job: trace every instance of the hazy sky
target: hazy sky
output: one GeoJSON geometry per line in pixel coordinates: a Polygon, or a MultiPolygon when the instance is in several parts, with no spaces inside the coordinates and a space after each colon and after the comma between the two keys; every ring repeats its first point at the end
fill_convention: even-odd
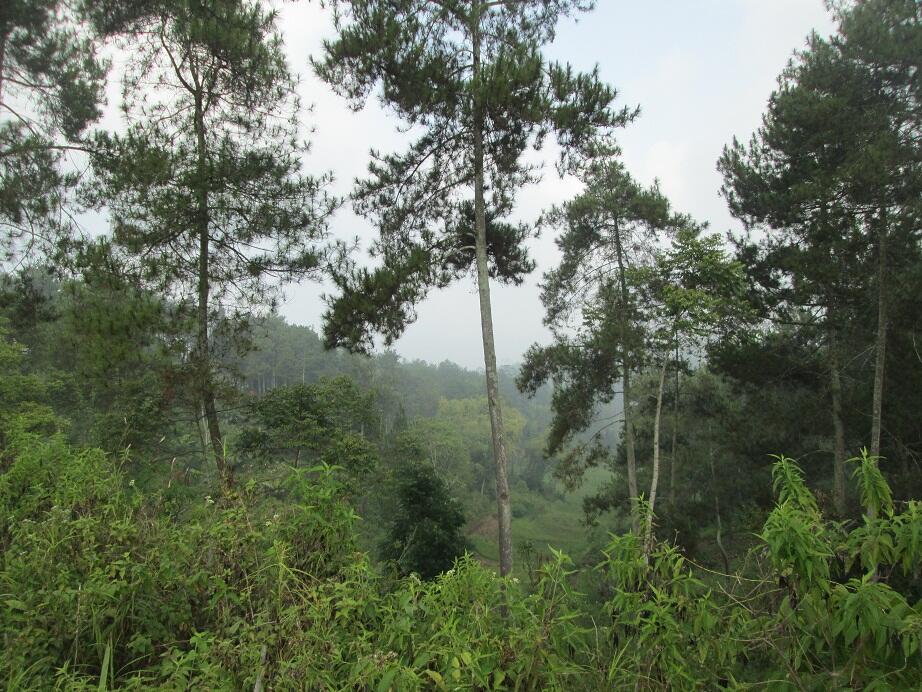
{"type": "MultiPolygon", "coordinates": [[[[735,225],[718,193],[720,178],[714,166],[722,148],[734,135],[746,139],[757,126],[767,99],[793,50],[801,48],[810,30],[829,33],[833,26],[821,0],[599,0],[595,12],[561,25],[556,42],[548,49],[549,56],[588,70],[598,62],[603,78],[619,90],[620,104],[641,106],[641,116],[619,134],[627,169],[645,184],[657,179],[675,207],[711,224],[712,230],[723,233],[735,225]]],[[[397,122],[372,101],[361,113],[353,113],[310,70],[306,57],[319,53],[321,39],[333,35],[329,15],[314,4],[296,3],[282,7],[281,22],[293,67],[301,73],[303,100],[315,107],[307,121],[315,127],[307,170],[334,170],[337,192],[346,193],[355,177],[364,174],[370,146],[386,151],[401,148],[406,139],[396,133],[397,122]]],[[[404,358],[437,361],[448,359],[468,367],[482,367],[478,303],[472,279],[433,294],[419,307],[417,320],[395,346],[404,358]]],[[[558,255],[552,236],[534,240],[531,250],[539,268],[521,287],[492,287],[498,363],[516,363],[530,343],[548,340],[537,285],[543,272],[557,263],[558,255]]],[[[516,217],[533,219],[544,207],[572,196],[579,188],[574,180],[560,180],[550,165],[541,184],[520,194],[516,217]]],[[[319,328],[324,288],[313,283],[289,288],[282,312],[289,321],[319,328]]],[[[335,233],[348,237],[359,236],[366,247],[375,230],[346,209],[334,220],[335,233]]]]}

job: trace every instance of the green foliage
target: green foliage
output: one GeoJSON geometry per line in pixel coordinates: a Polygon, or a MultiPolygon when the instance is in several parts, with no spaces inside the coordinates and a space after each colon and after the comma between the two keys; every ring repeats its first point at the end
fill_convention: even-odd
{"type": "Polygon", "coordinates": [[[377,452],[371,440],[375,437],[377,423],[373,408],[373,396],[363,391],[350,379],[342,376],[310,385],[299,385],[275,389],[253,402],[251,408],[254,425],[244,427],[241,431],[238,446],[242,452],[262,461],[286,459],[296,465],[313,465],[318,462],[342,467],[353,480],[357,481],[368,475],[377,465],[377,452]]]}
{"type": "Polygon", "coordinates": [[[873,519],[881,515],[891,517],[893,513],[893,502],[890,489],[878,466],[878,459],[873,457],[869,456],[867,449],[862,449],[860,458],[852,459],[858,463],[853,473],[858,482],[861,503],[865,507],[868,517],[873,519]]]}
{"type": "Polygon", "coordinates": [[[795,461],[782,455],[783,456],[775,456],[776,462],[773,467],[772,474],[773,489],[780,504],[789,503],[800,511],[814,515],[818,513],[816,502],[814,496],[807,487],[802,471],[795,461]]]}
{"type": "Polygon", "coordinates": [[[372,221],[380,233],[370,251],[383,261],[374,270],[345,265],[335,278],[341,294],[332,300],[325,318],[325,342],[364,351],[371,350],[376,332],[391,344],[415,318],[415,307],[429,292],[480,270],[497,280],[518,284],[534,266],[522,243],[535,233],[532,225],[503,221],[513,212],[516,193],[537,175],[534,166],[523,161],[523,155],[555,133],[566,160],[609,137],[613,128],[625,124],[633,114],[611,109],[616,91],[601,83],[597,71],[582,74],[542,56],[542,47],[552,40],[559,18],[590,9],[592,4],[576,1],[495,3],[452,0],[437,4],[364,0],[335,3],[338,36],[325,44],[323,58],[313,63],[318,74],[358,109],[378,84],[382,85],[381,100],[396,116],[419,129],[419,136],[404,152],[389,154],[373,151],[369,178],[359,181],[353,194],[357,211],[372,221]]]}
{"type": "MultiPolygon", "coordinates": [[[[417,456],[433,466],[455,494],[478,492],[482,494],[485,485],[492,486],[493,469],[491,455],[490,422],[486,407],[486,400],[482,396],[462,399],[441,399],[432,418],[417,419],[408,426],[408,434],[416,438],[417,456]]],[[[515,407],[504,406],[505,445],[513,477],[521,470],[523,458],[521,445],[526,420],[515,407]]]]}
{"type": "Polygon", "coordinates": [[[382,559],[394,563],[398,571],[404,575],[415,573],[427,581],[450,569],[456,558],[462,556],[468,544],[463,534],[465,518],[459,502],[450,495],[444,482],[430,465],[423,463],[402,462],[395,473],[394,505],[386,538],[379,548],[382,559]]]}
{"type": "MultiPolygon", "coordinates": [[[[780,688],[862,688],[881,680],[898,689],[912,684],[922,669],[922,614],[886,576],[888,566],[917,571],[921,512],[916,502],[878,521],[893,546],[859,576],[840,575],[833,556],[843,546],[861,558],[866,545],[823,521],[793,461],[779,457],[775,471],[779,504],[763,531],[771,572],[730,575],[700,574],[675,546],[660,544],[647,554],[638,535],[612,536],[594,573],[596,597],[575,590],[576,569],[566,555],[556,550],[537,569],[529,592],[465,557],[439,565],[431,581],[383,579],[354,546],[354,512],[343,502],[344,490],[328,467],[301,468],[267,494],[255,481],[221,499],[197,496],[178,513],[158,495],[143,493],[119,462],[96,450],[72,449],[62,437],[22,432],[9,436],[0,477],[0,676],[17,689],[46,688],[51,681],[67,689],[110,685],[129,689],[240,688],[253,686],[258,678],[271,688],[330,687],[340,689],[639,689],[736,687],[772,680],[780,688]],[[496,614],[505,603],[506,620],[496,614]]],[[[400,481],[408,513],[428,506],[435,514],[405,524],[426,529],[454,511],[431,470],[409,465],[400,481]]]]}
{"type": "Polygon", "coordinates": [[[922,505],[918,499],[919,375],[920,85],[922,6],[915,0],[830,2],[839,30],[826,40],[814,34],[782,74],[760,129],[747,146],[734,141],[719,161],[729,208],[746,226],[734,261],[705,227],[674,213],[656,185],[644,189],[621,166],[610,135],[636,113],[612,110],[614,89],[543,56],[560,18],[591,9],[591,0],[332,0],[338,34],[314,68],[357,108],[374,91],[417,137],[403,153],[377,153],[353,197],[357,211],[378,226],[375,269],[353,266],[343,244],[326,245],[330,177],[302,174],[298,104],[273,10],[260,0],[7,0],[0,19],[0,245],[8,257],[34,244],[55,252],[53,266],[3,278],[0,305],[0,676],[7,689],[558,689],[915,689],[922,676],[922,505]],[[518,384],[541,401],[528,402],[495,374],[492,337],[484,340],[490,404],[507,401],[504,433],[484,414],[483,375],[452,366],[402,362],[393,351],[363,361],[341,351],[323,355],[318,335],[272,316],[282,282],[337,266],[325,337],[359,350],[400,337],[426,293],[471,275],[516,284],[535,267],[524,246],[540,224],[511,223],[517,193],[540,173],[525,157],[553,132],[561,146],[560,169],[578,173],[585,189],[542,221],[559,230],[562,261],[541,286],[554,344],[530,350],[518,384]],[[635,488],[652,475],[643,449],[672,432],[667,500],[657,503],[659,536],[677,530],[680,547],[631,534],[574,539],[579,566],[549,542],[572,540],[578,496],[559,503],[546,479],[542,449],[562,455],[559,476],[571,487],[592,469],[591,518],[615,527],[646,507],[635,488]],[[528,584],[494,575],[490,475],[493,430],[505,443],[517,503],[500,509],[516,515],[528,584]],[[84,136],[99,112],[105,70],[96,45],[101,35],[126,44],[125,132],[84,136]],[[96,175],[80,200],[109,212],[112,234],[87,243],[65,242],[77,176],[62,165],[69,150],[87,150],[96,175]],[[221,469],[233,463],[240,483],[218,489],[194,462],[206,454],[208,435],[221,469]],[[850,499],[843,462],[859,446],[873,396],[873,451],[855,457],[850,499]],[[836,521],[827,519],[829,471],[814,460],[833,454],[836,521]],[[374,543],[390,566],[378,567],[358,547],[374,543]],[[690,369],[697,349],[708,344],[708,365],[690,369]],[[712,539],[723,555],[724,573],[713,571],[712,539]],[[609,432],[624,417],[625,446],[609,432]],[[626,499],[621,467],[626,459],[631,490],[626,499]],[[873,393],[866,359],[877,356],[873,393]],[[878,464],[881,427],[887,465],[878,464]],[[486,566],[463,551],[478,547],[486,566]],[[628,406],[618,409],[618,380],[628,406]],[[76,265],[80,279],[60,278],[76,265]]]}
{"type": "Polygon", "coordinates": [[[604,606],[612,621],[612,633],[619,645],[608,669],[608,679],[615,689],[625,689],[635,684],[644,689],[718,687],[725,679],[726,672],[742,651],[742,646],[728,637],[718,603],[702,582],[693,576],[680,553],[673,547],[660,545],[648,556],[644,551],[641,538],[633,533],[614,538],[604,552],[605,560],[598,567],[606,573],[613,593],[604,606]]]}
{"type": "Polygon", "coordinates": [[[271,687],[329,686],[353,689],[413,689],[434,684],[451,689],[558,683],[572,666],[567,657],[569,592],[562,563],[543,572],[540,597],[526,597],[511,584],[508,592],[516,637],[505,645],[496,612],[501,586],[495,576],[466,558],[428,585],[412,577],[389,590],[352,546],[352,513],[340,500],[341,492],[325,468],[302,469],[287,482],[288,503],[272,507],[248,488],[239,497],[200,500],[178,520],[164,514],[156,497],[146,496],[99,451],[76,452],[58,438],[45,441],[33,437],[8,452],[16,456],[0,485],[5,540],[0,575],[0,621],[4,639],[0,675],[28,690],[56,678],[65,686],[88,686],[105,679],[125,688],[251,687],[258,675],[271,687]],[[14,479],[30,478],[25,495],[14,479]]]}
{"type": "Polygon", "coordinates": [[[70,215],[74,207],[68,195],[80,178],[66,166],[65,155],[68,149],[81,149],[83,131],[99,117],[103,98],[105,64],[98,56],[95,39],[85,22],[80,4],[57,0],[7,0],[0,16],[0,112],[4,113],[0,126],[0,249],[5,259],[33,250],[54,254],[60,233],[70,230],[70,215]]]}
{"type": "Polygon", "coordinates": [[[9,337],[4,323],[0,320],[0,394],[0,444],[5,443],[8,436],[27,430],[53,430],[64,425],[64,421],[56,416],[51,408],[45,403],[61,384],[50,372],[43,376],[27,372],[24,364],[25,347],[9,337]]]}

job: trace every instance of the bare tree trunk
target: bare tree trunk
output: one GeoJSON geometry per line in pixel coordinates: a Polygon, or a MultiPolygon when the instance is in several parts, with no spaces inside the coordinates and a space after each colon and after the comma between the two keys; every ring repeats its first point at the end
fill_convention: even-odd
{"type": "Polygon", "coordinates": [[[670,461],[670,477],[669,500],[670,506],[674,506],[676,499],[677,459],[677,437],[679,414],[680,377],[679,368],[679,350],[677,344],[675,354],[675,394],[673,412],[673,422],[670,461]]]}
{"type": "Polygon", "coordinates": [[[0,104],[3,104],[3,91],[4,73],[3,73],[5,62],[5,51],[7,39],[7,34],[2,34],[0,37],[0,104]]]}
{"type": "Polygon", "coordinates": [[[878,309],[878,319],[876,343],[876,354],[873,391],[871,445],[870,454],[876,457],[880,455],[880,441],[882,421],[882,405],[886,352],[887,330],[888,324],[886,286],[887,258],[887,221],[886,212],[882,210],[881,217],[881,227],[879,233],[878,309]]]}
{"type": "MultiPolygon", "coordinates": [[[[488,406],[491,426],[495,465],[500,575],[504,577],[511,574],[513,561],[511,533],[511,507],[504,436],[504,430],[498,384],[488,268],[484,188],[484,157],[483,138],[484,116],[479,94],[474,97],[474,165],[476,252],[476,261],[488,406]]],[[[479,0],[473,0],[472,28],[474,80],[478,80],[481,64],[481,44],[480,25],[482,6],[479,0]]]]}
{"type": "Polygon", "coordinates": [[[711,446],[709,457],[710,468],[712,479],[712,487],[715,507],[716,523],[716,543],[721,553],[724,565],[724,572],[728,574],[730,570],[729,557],[722,541],[722,524],[719,497],[716,487],[716,474],[714,462],[714,450],[711,446]]]}
{"type": "Polygon", "coordinates": [[[198,412],[196,420],[196,427],[199,435],[202,463],[206,463],[208,460],[208,449],[209,447],[207,438],[204,407],[202,406],[198,412]]]}
{"type": "Polygon", "coordinates": [[[614,236],[619,275],[619,280],[622,303],[619,319],[619,327],[622,353],[623,409],[629,498],[632,529],[635,534],[639,534],[640,528],[637,512],[636,502],[639,495],[632,410],[633,402],[631,383],[631,373],[632,365],[629,346],[627,342],[627,311],[629,307],[629,297],[626,280],[624,257],[619,225],[616,221],[614,228],[614,236]]]}
{"type": "Polygon", "coordinates": [[[632,412],[633,402],[629,364],[629,359],[625,357],[623,363],[623,388],[624,422],[628,485],[632,528],[635,533],[639,533],[640,528],[636,510],[636,502],[639,495],[637,472],[633,417],[632,412]]]}
{"type": "Polygon", "coordinates": [[[841,380],[838,349],[838,341],[835,334],[831,332],[829,344],[830,358],[829,356],[830,387],[834,433],[834,506],[838,517],[844,517],[846,513],[846,476],[845,472],[846,456],[846,448],[844,427],[842,419],[842,403],[841,380]]]}
{"type": "Polygon", "coordinates": [[[653,444],[653,458],[651,483],[644,525],[645,536],[644,541],[644,550],[646,554],[652,550],[653,536],[653,519],[658,486],[660,463],[660,438],[662,403],[667,365],[668,361],[664,361],[660,371],[660,375],[658,387],[656,412],[654,421],[653,444]]]}
{"type": "Polygon", "coordinates": [[[198,276],[197,335],[197,365],[198,383],[214,458],[222,483],[226,485],[230,485],[230,479],[226,468],[223,445],[217,412],[212,378],[209,336],[209,298],[210,294],[209,275],[210,250],[209,245],[209,204],[205,132],[203,101],[201,91],[196,91],[195,96],[195,125],[197,141],[197,218],[199,241],[198,276]]]}

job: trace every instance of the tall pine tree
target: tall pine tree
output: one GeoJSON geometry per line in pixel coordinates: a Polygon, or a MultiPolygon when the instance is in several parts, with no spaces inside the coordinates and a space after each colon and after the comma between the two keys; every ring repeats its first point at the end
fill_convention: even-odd
{"type": "Polygon", "coordinates": [[[568,66],[550,62],[541,54],[541,47],[552,40],[559,18],[592,8],[589,0],[342,0],[334,3],[340,35],[325,45],[324,59],[316,64],[317,72],[358,109],[378,83],[383,103],[421,134],[403,154],[373,154],[369,178],[360,182],[355,192],[356,209],[375,222],[381,235],[372,250],[382,261],[377,270],[351,270],[338,279],[341,295],[333,301],[327,316],[327,342],[362,349],[370,348],[373,332],[383,333],[389,343],[414,319],[413,307],[429,292],[473,271],[478,285],[487,394],[495,462],[501,574],[508,575],[512,567],[511,516],[502,413],[499,399],[489,278],[518,283],[532,266],[522,245],[532,229],[501,221],[512,211],[517,190],[537,177],[538,169],[523,162],[523,154],[554,131],[563,147],[563,163],[597,136],[630,119],[630,112],[610,109],[616,92],[600,82],[596,73],[578,75],[568,66]]]}
{"type": "Polygon", "coordinates": [[[97,204],[108,209],[112,224],[111,248],[127,272],[174,304],[176,319],[186,321],[193,336],[188,351],[188,373],[206,424],[211,447],[222,479],[230,482],[216,401],[219,381],[214,350],[219,326],[236,338],[254,313],[274,307],[279,287],[287,281],[319,273],[326,253],[326,221],[336,202],[323,191],[328,176],[316,178],[302,174],[295,84],[284,58],[274,13],[266,11],[261,3],[244,0],[172,0],[122,15],[100,12],[98,20],[108,29],[128,38],[133,50],[124,85],[125,109],[131,122],[126,134],[101,137],[93,159],[98,177],[88,195],[97,204]]]}
{"type": "Polygon", "coordinates": [[[843,423],[842,382],[843,342],[865,314],[877,324],[871,344],[875,355],[870,413],[870,447],[872,455],[880,454],[885,369],[892,302],[906,288],[889,285],[907,275],[911,257],[917,257],[922,193],[922,120],[919,103],[917,47],[922,39],[922,8],[911,0],[874,0],[842,7],[838,13],[839,32],[827,40],[814,34],[781,76],[760,128],[747,147],[735,141],[725,151],[719,164],[725,178],[724,192],[733,213],[748,225],[767,231],[759,243],[743,241],[744,253],[763,294],[766,313],[790,322],[792,309],[801,313],[797,320],[820,333],[828,353],[829,387],[835,442],[835,499],[838,512],[845,511],[846,432],[843,423]]]}
{"type": "MultiPolygon", "coordinates": [[[[546,309],[545,321],[556,338],[550,347],[530,347],[517,382],[523,391],[533,393],[550,379],[556,383],[553,401],[555,416],[546,452],[551,456],[566,451],[560,471],[571,486],[577,482],[586,468],[597,464],[606,457],[600,433],[610,424],[592,434],[589,443],[570,445],[574,438],[591,427],[600,406],[614,400],[616,383],[621,380],[623,396],[623,430],[629,497],[633,503],[639,496],[635,442],[633,379],[646,358],[639,286],[633,280],[640,268],[652,266],[656,244],[673,232],[681,221],[671,212],[669,202],[656,186],[646,189],[637,183],[614,156],[615,152],[599,151],[587,160],[579,175],[586,187],[578,196],[547,214],[546,223],[562,231],[557,243],[562,253],[561,265],[545,274],[541,297],[546,309]]],[[[634,532],[640,529],[636,513],[632,512],[634,532]]]]}

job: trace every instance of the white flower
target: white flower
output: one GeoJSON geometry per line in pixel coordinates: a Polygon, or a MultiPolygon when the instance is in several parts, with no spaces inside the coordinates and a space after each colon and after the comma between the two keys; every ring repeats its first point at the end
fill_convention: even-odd
{"type": "Polygon", "coordinates": [[[519,583],[519,579],[516,577],[512,577],[512,581],[514,584],[518,584],[519,583]]]}
{"type": "Polygon", "coordinates": [[[205,503],[211,505],[215,504],[215,502],[210,495],[209,495],[205,497],[205,503]]]}
{"type": "Polygon", "coordinates": [[[131,479],[128,484],[129,487],[135,487],[135,479],[131,479]]]}

